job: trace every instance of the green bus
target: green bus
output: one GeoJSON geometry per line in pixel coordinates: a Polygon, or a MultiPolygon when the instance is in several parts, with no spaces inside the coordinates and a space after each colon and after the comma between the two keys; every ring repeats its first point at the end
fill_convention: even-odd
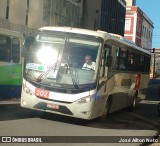
{"type": "Polygon", "coordinates": [[[22,78],[22,64],[23,60],[21,57],[21,51],[23,39],[23,37],[21,33],[5,29],[0,28],[0,100],[1,100],[20,97],[21,92],[22,78]]]}

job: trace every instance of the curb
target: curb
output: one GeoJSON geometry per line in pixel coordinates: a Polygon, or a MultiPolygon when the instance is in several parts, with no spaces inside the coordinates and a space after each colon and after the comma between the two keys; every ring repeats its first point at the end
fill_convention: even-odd
{"type": "Polygon", "coordinates": [[[0,100],[0,105],[13,104],[20,104],[20,99],[14,99],[10,100],[0,100]]]}

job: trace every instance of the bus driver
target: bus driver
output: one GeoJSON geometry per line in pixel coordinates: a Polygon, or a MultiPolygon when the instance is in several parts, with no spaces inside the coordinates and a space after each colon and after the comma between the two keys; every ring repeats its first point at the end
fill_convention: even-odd
{"type": "Polygon", "coordinates": [[[85,62],[82,68],[83,69],[88,69],[95,70],[95,62],[92,62],[92,59],[90,55],[86,55],[85,58],[85,62]]]}

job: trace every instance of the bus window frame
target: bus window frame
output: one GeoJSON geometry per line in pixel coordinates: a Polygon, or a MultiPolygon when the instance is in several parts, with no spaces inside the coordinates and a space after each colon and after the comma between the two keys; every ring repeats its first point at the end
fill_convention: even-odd
{"type": "Polygon", "coordinates": [[[12,54],[11,53],[12,61],[13,61],[13,63],[19,63],[20,62],[20,41],[19,38],[16,38],[16,37],[12,38],[12,44],[11,45],[12,45],[12,54]],[[18,51],[16,51],[16,53],[13,52],[16,50],[14,48],[13,45],[17,45],[18,44],[18,48],[17,49],[18,51]],[[19,43],[15,44],[13,42],[14,42],[14,40],[18,40],[17,42],[19,43]],[[17,52],[18,52],[18,55],[17,52]],[[16,57],[15,56],[16,56],[16,57]],[[14,58],[15,57],[15,58],[14,58]]]}
{"type": "MultiPolygon", "coordinates": [[[[134,48],[130,47],[126,45],[119,45],[119,43],[112,41],[110,44],[112,48],[112,52],[113,58],[115,59],[114,56],[115,55],[117,55],[113,53],[114,52],[113,49],[118,48],[119,48],[118,56],[115,57],[118,57],[117,62],[118,60],[117,65],[117,69],[114,65],[113,67],[113,62],[112,64],[111,70],[113,71],[128,72],[136,72],[149,73],[150,69],[150,57],[149,55],[145,53],[140,51],[141,50],[137,50],[134,48]],[[124,69],[122,69],[118,66],[120,66],[120,53],[123,48],[126,52],[126,68],[124,69]],[[131,70],[129,70],[128,65],[129,54],[133,54],[133,69],[131,70]],[[145,69],[141,70],[140,65],[140,58],[142,54],[146,59],[145,64],[145,69]],[[137,68],[136,66],[137,64],[137,68]]],[[[114,61],[116,60],[113,60],[114,63],[114,61]]]]}
{"type": "MultiPolygon", "coordinates": [[[[1,59],[0,57],[0,61],[7,62],[11,62],[11,55],[12,45],[11,47],[12,42],[12,38],[11,37],[6,35],[0,34],[0,38],[1,37],[5,38],[5,42],[1,48],[3,49],[0,49],[0,51],[4,51],[4,57],[3,54],[1,59]]],[[[1,52],[0,52],[1,54],[3,53],[1,52]]]]}

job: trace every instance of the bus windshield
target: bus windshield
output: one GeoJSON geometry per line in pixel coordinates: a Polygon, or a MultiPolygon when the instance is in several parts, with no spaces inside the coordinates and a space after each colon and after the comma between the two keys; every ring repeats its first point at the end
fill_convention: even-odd
{"type": "Polygon", "coordinates": [[[78,88],[83,85],[96,83],[97,73],[99,61],[99,55],[102,45],[102,41],[92,37],[90,38],[88,37],[84,38],[83,35],[77,37],[73,34],[68,35],[64,35],[44,34],[44,33],[36,36],[35,42],[31,47],[31,56],[27,57],[25,63],[24,78],[31,80],[44,85],[51,86],[58,86],[60,87],[65,86],[69,88],[73,87],[78,88]]]}

